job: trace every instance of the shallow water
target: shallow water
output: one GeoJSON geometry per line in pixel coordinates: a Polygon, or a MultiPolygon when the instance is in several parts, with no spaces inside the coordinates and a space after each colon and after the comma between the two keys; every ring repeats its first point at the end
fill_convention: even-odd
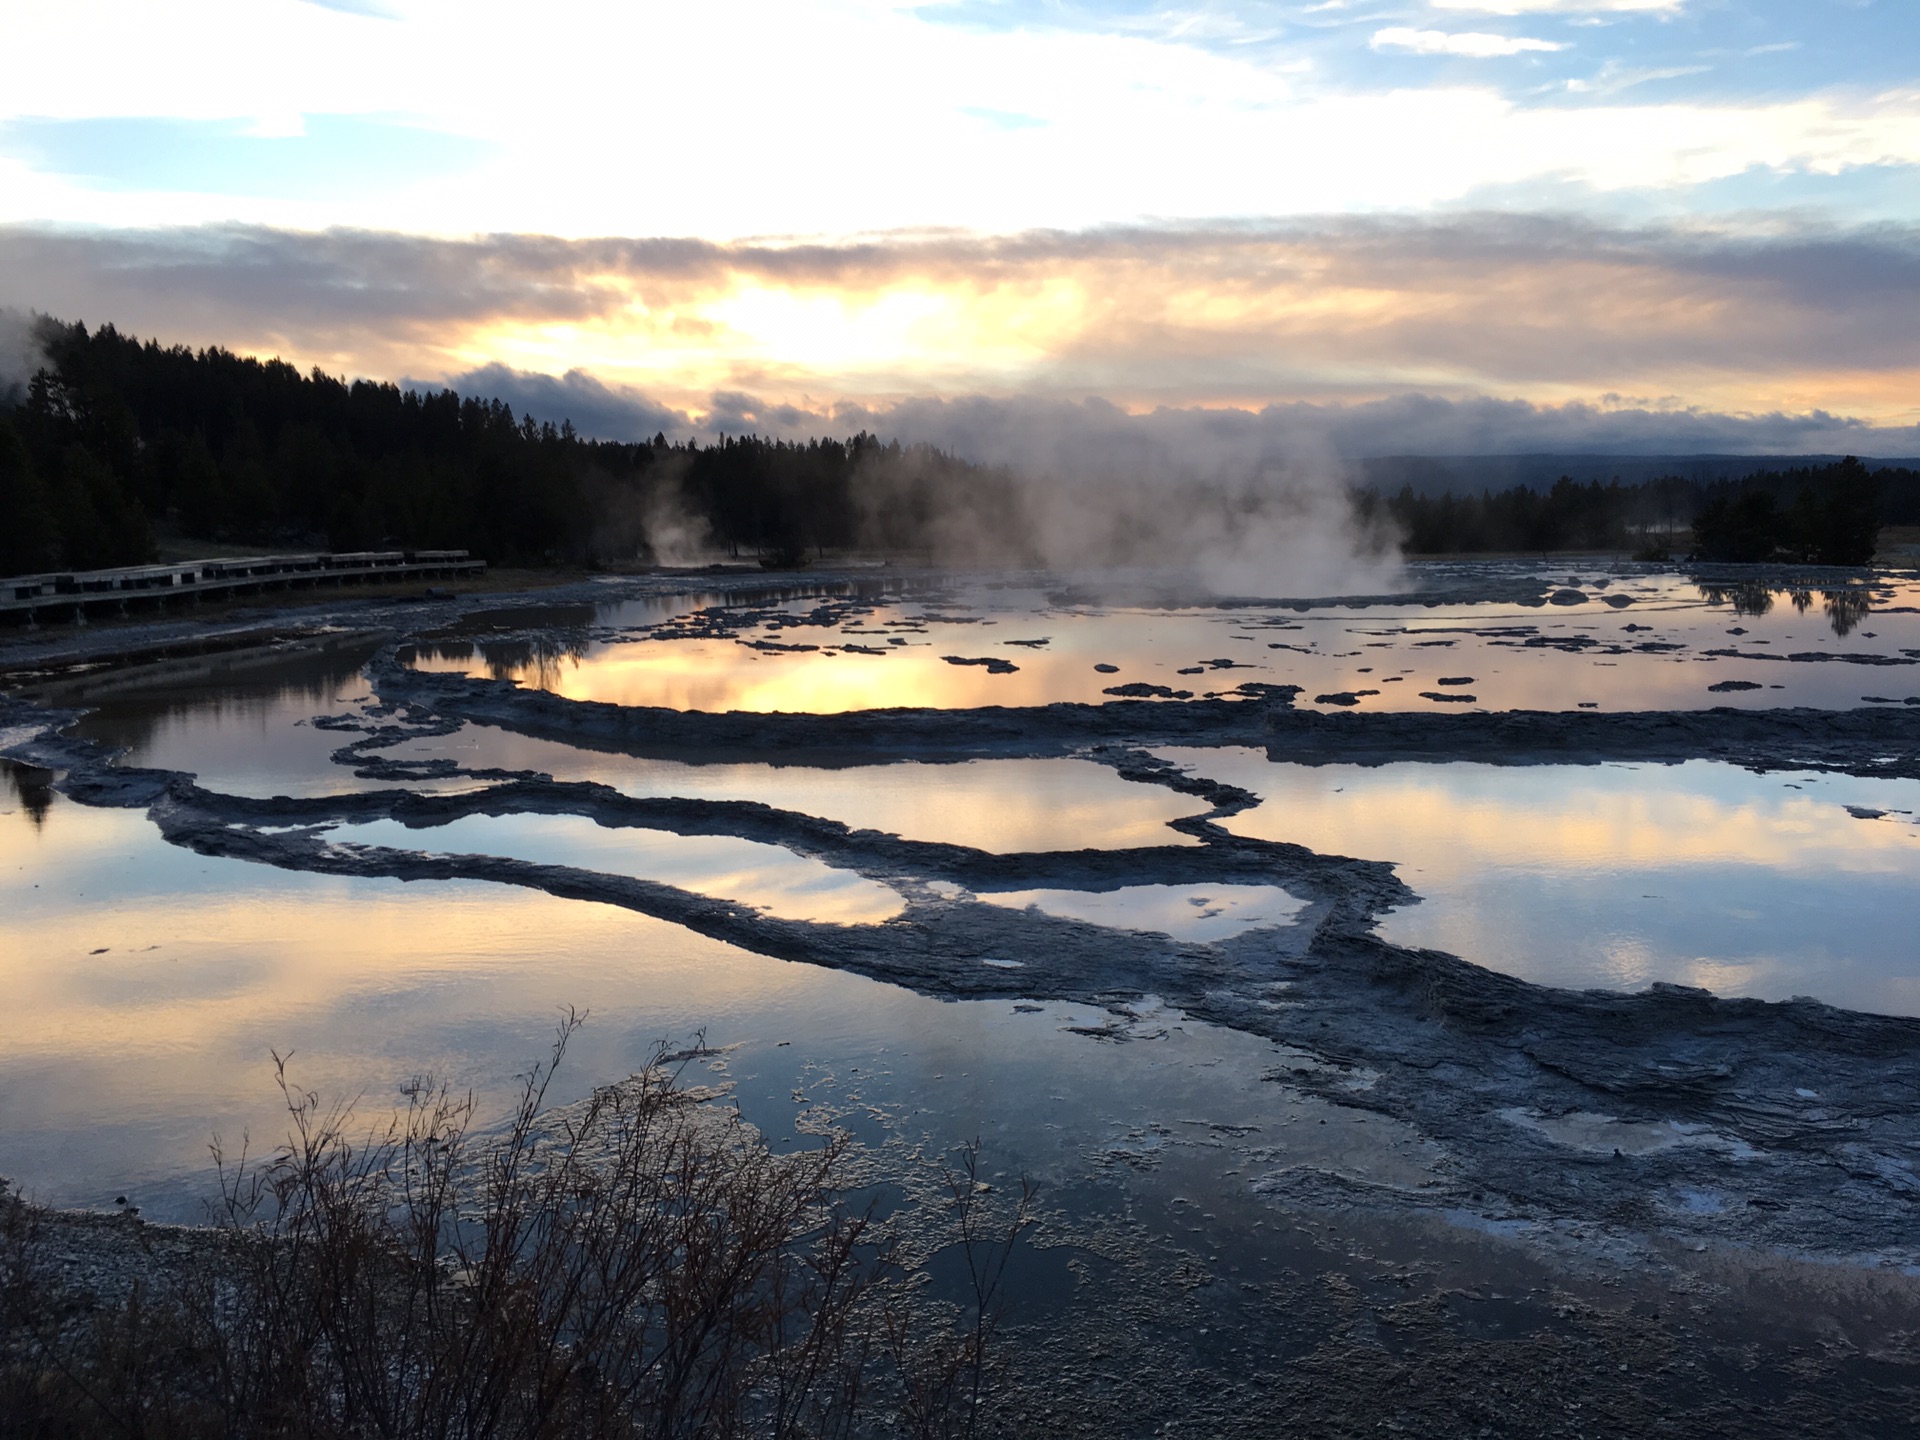
{"type": "Polygon", "coordinates": [[[359,711],[375,700],[361,669],[375,648],[369,643],[305,652],[243,664],[216,656],[197,668],[199,673],[160,684],[94,696],[83,683],[62,694],[59,703],[93,706],[72,733],[124,751],[122,764],[193,773],[206,788],[243,796],[340,794],[371,787],[329,757],[356,736],[313,728],[309,722],[315,715],[359,711]]]}
{"type": "Polygon", "coordinates": [[[1159,753],[1199,773],[1251,789],[1264,803],[1221,822],[1233,833],[1306,845],[1319,852],[1391,861],[1422,902],[1388,913],[1379,930],[1396,943],[1442,949],[1545,985],[1633,990],[1661,980],[1769,1000],[1809,994],[1830,1003],[1885,1013],[1920,1014],[1920,945],[1914,940],[1914,896],[1920,893],[1920,783],[1805,773],[1760,774],[1705,760],[1676,765],[1494,766],[1470,763],[1300,766],[1270,761],[1261,751],[1170,749],[1159,753]],[[1860,819],[1847,806],[1884,815],[1860,819]]]}
{"type": "Polygon", "coordinates": [[[1203,812],[1204,804],[1164,789],[1125,782],[1110,767],[1078,759],[973,760],[959,763],[905,762],[825,768],[757,763],[702,764],[605,754],[471,723],[454,734],[406,742],[380,753],[401,762],[449,759],[464,768],[539,772],[557,780],[602,783],[629,795],[757,802],[914,840],[963,845],[996,853],[1198,844],[1196,840],[1167,827],[1169,821],[1203,812]]]}
{"type": "Polygon", "coordinates": [[[0,970],[10,1001],[0,1019],[0,1106],[6,1173],[42,1199],[96,1204],[127,1194],[153,1218],[198,1219],[212,1137],[266,1151],[286,1130],[273,1078],[277,1051],[297,1085],[359,1102],[370,1123],[424,1072],[475,1092],[483,1115],[499,1114],[523,1069],[542,1057],[565,1006],[588,1012],[554,1094],[561,1103],[701,1033],[720,1052],[710,1066],[775,1144],[795,1144],[814,1105],[877,1144],[892,1134],[935,1153],[980,1134],[991,1168],[1064,1189],[1116,1165],[1121,1176],[1193,1147],[1209,1172],[1245,1163],[1219,1137],[1289,1138],[1293,1161],[1379,1181],[1418,1183],[1434,1156],[1403,1130],[1258,1081],[1285,1053],[1274,1044],[1138,1004],[1121,1030],[1097,1007],[942,1001],[837,971],[769,959],[624,910],[480,882],[405,882],[320,876],[199,856],[165,843],[138,812],[79,807],[56,797],[36,819],[11,790],[0,804],[0,902],[10,922],[0,970]]]}
{"type": "Polygon", "coordinates": [[[334,844],[375,846],[435,854],[478,854],[653,880],[715,898],[737,901],[781,918],[836,924],[878,924],[903,911],[905,900],[890,887],[773,845],[725,836],[685,836],[641,828],[604,826],[575,815],[519,814],[503,816],[469,816],[431,827],[409,827],[391,819],[334,826],[325,833],[334,844]]]}
{"type": "MultiPolygon", "coordinates": [[[[1561,577],[1550,602],[1408,601],[1364,607],[1235,604],[1193,607],[1089,602],[1073,595],[1006,588],[959,590],[940,598],[869,597],[689,604],[678,616],[622,625],[603,615],[593,628],[549,630],[539,639],[425,645],[413,661],[422,669],[510,679],[574,699],[684,710],[827,713],[897,707],[965,708],[1108,701],[1117,687],[1148,686],[1177,695],[1244,697],[1243,685],[1299,684],[1305,708],[1622,710],[1920,703],[1920,585],[1900,579],[1828,592],[1718,588],[1672,574],[1600,573],[1561,577]]],[[[1489,565],[1465,568],[1510,583],[1538,568],[1489,565]]],[[[1463,567],[1415,566],[1430,581],[1457,580],[1463,567]]]]}
{"type": "Polygon", "coordinates": [[[1049,889],[983,893],[979,899],[1016,909],[1036,908],[1048,914],[1112,928],[1147,931],[1197,943],[1214,943],[1250,929],[1290,924],[1306,902],[1274,886],[1226,885],[1142,885],[1101,892],[1049,889]]]}

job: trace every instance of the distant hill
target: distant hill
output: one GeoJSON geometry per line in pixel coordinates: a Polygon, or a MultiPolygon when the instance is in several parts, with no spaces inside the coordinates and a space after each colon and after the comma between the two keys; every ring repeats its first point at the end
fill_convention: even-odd
{"type": "MultiPolygon", "coordinates": [[[[1390,456],[1360,461],[1364,483],[1384,495],[1394,495],[1409,487],[1415,496],[1466,495],[1520,488],[1545,493],[1564,475],[1582,484],[1619,482],[1623,486],[1636,486],[1665,477],[1678,477],[1698,486],[1743,478],[1758,473],[1824,468],[1842,460],[1842,455],[1742,455],[1708,454],[1636,456],[1543,453],[1537,454],[1461,456],[1390,456]]],[[[1920,457],[1887,458],[1860,456],[1869,468],[1920,469],[1920,457]]]]}

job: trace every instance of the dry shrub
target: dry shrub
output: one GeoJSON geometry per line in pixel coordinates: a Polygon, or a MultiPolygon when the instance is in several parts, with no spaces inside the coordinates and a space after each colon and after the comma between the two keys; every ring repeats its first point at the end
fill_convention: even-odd
{"type": "MultiPolygon", "coordinates": [[[[387,1127],[356,1140],[352,1107],[327,1108],[279,1072],[291,1122],[287,1145],[263,1161],[217,1156],[221,1194],[202,1263],[150,1275],[89,1315],[58,1307],[59,1287],[35,1272],[34,1211],[0,1190],[1,1434],[202,1437],[829,1437],[878,1428],[932,1437],[975,1432],[1001,1274],[1026,1210],[976,1277],[979,1315],[956,1328],[945,1314],[926,1336],[914,1290],[872,1217],[840,1204],[847,1141],[832,1134],[804,1153],[776,1156],[739,1117],[682,1086],[667,1058],[571,1107],[548,1110],[546,1091],[576,1021],[569,1018],[548,1061],[527,1076],[513,1118],[495,1135],[475,1132],[472,1101],[422,1083],[387,1127]]],[[[971,1269],[979,1219],[976,1145],[951,1189],[971,1269]]]]}
{"type": "Polygon", "coordinates": [[[966,1290],[959,1303],[936,1308],[908,1292],[892,1295],[881,1308],[885,1351],[890,1361],[898,1421],[917,1440],[973,1440],[990,1414],[986,1403],[999,1356],[994,1342],[1004,1311],[1004,1280],[1020,1237],[1031,1223],[1036,1191],[1025,1178],[1008,1213],[998,1216],[988,1200],[992,1187],[981,1179],[981,1144],[977,1137],[960,1151],[958,1164],[945,1167],[942,1178],[949,1196],[945,1208],[954,1225],[953,1242],[965,1270],[966,1290]],[[929,1324],[930,1310],[940,1314],[941,1324],[929,1324]]]}

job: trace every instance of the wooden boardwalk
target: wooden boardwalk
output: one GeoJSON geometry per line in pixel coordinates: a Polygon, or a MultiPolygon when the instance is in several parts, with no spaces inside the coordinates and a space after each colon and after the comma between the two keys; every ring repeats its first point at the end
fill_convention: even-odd
{"type": "Polygon", "coordinates": [[[0,623],[85,623],[90,615],[125,614],[134,607],[328,585],[369,584],[483,574],[487,565],[464,550],[404,550],[228,558],[89,571],[60,572],[0,579],[0,623]]]}

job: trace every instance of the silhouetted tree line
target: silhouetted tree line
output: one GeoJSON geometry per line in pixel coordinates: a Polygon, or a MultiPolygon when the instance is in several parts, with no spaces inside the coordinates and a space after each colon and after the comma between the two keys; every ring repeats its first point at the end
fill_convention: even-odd
{"type": "Polygon", "coordinates": [[[1583,485],[1563,475],[1547,492],[1518,486],[1499,492],[1485,491],[1478,495],[1416,495],[1407,487],[1386,503],[1405,540],[1406,549],[1416,553],[1511,552],[1579,548],[1622,548],[1627,542],[1641,488],[1594,482],[1583,485]]]}
{"type": "Polygon", "coordinates": [[[1907,469],[1871,471],[1856,457],[1823,467],[1760,473],[1708,495],[1692,521],[1694,551],[1699,558],[1732,561],[1758,561],[1777,558],[1828,564],[1856,565],[1870,562],[1882,523],[1910,523],[1920,512],[1920,474],[1907,469]]]}
{"type": "MultiPolygon", "coordinates": [[[[156,531],[231,543],[335,548],[465,548],[496,563],[595,563],[711,547],[787,565],[827,547],[938,548],[947,541],[1020,559],[1027,526],[1013,476],[927,448],[859,436],[792,442],[733,436],[717,442],[601,442],[515,412],[503,401],[344,379],[212,348],[163,347],[116,331],[45,321],[39,335],[48,360],[13,413],[0,416],[0,574],[137,563],[154,555],[156,531]]],[[[1413,553],[1672,548],[1713,560],[1787,559],[1852,564],[1869,560],[1879,525],[1920,523],[1920,471],[1868,467],[1854,460],[1707,483],[1671,476],[1636,485],[1560,480],[1549,489],[1435,495],[1359,493],[1363,521],[1391,520],[1413,553]]]]}
{"type": "Polygon", "coordinates": [[[1653,555],[1674,549],[1701,560],[1732,561],[1788,560],[1849,566],[1870,562],[1881,525],[1920,523],[1920,471],[1891,467],[1871,468],[1853,456],[1826,466],[1757,472],[1744,478],[1702,482],[1671,475],[1637,485],[1579,483],[1564,475],[1545,492],[1523,486],[1475,495],[1416,495],[1409,486],[1382,502],[1414,553],[1533,552],[1572,549],[1629,549],[1653,555]]]}
{"type": "Polygon", "coordinates": [[[288,363],[140,341],[114,329],[48,321],[40,330],[47,361],[12,414],[0,417],[0,574],[138,563],[153,556],[157,529],[224,542],[333,548],[464,547],[496,563],[576,563],[646,557],[650,536],[791,562],[820,547],[870,544],[906,549],[927,544],[947,491],[964,491],[987,510],[1011,500],[1009,477],[925,447],[883,442],[870,435],[799,442],[729,437],[716,444],[588,441],[566,424],[539,423],[499,401],[301,372],[288,363]]]}

